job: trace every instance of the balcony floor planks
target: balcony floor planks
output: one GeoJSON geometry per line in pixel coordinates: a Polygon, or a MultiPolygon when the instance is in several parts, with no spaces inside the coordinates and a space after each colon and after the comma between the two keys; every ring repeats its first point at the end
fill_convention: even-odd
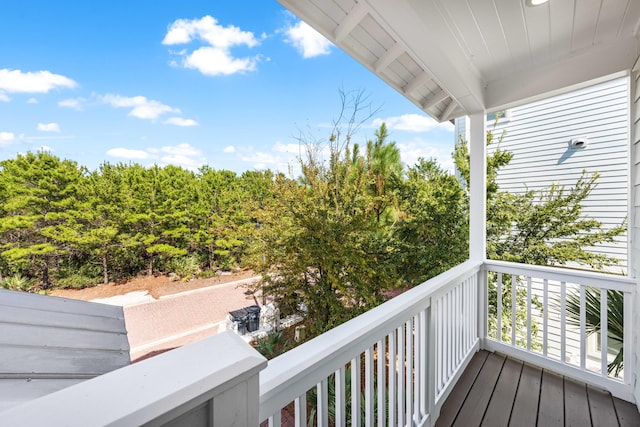
{"type": "Polygon", "coordinates": [[[586,425],[601,426],[640,426],[640,414],[634,404],[614,398],[608,393],[575,381],[501,355],[480,351],[475,356],[443,405],[436,427],[446,427],[451,425],[496,427],[501,426],[582,426],[586,425]]]}

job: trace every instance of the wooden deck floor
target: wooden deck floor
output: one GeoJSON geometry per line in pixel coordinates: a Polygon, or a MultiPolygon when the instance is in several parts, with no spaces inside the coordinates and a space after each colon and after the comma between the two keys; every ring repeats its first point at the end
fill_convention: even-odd
{"type": "Polygon", "coordinates": [[[460,426],[539,426],[543,427],[564,426],[640,426],[640,414],[634,404],[612,397],[609,393],[538,368],[497,354],[483,351],[476,354],[445,402],[435,427],[460,426]]]}

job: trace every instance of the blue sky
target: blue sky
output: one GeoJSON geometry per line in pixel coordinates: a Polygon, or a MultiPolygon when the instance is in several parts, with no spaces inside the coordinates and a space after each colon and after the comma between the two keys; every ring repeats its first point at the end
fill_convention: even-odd
{"type": "Polygon", "coordinates": [[[365,122],[355,138],[356,143],[370,139],[381,120],[390,128],[390,139],[399,145],[404,163],[413,164],[419,156],[437,158],[444,167],[450,168],[454,126],[435,122],[373,74],[283,8],[276,1],[216,0],[177,2],[144,0],[76,1],[4,1],[0,18],[0,159],[14,158],[17,153],[45,149],[95,170],[102,161],[148,164],[174,164],[194,170],[206,164],[215,169],[228,169],[238,172],[268,168],[285,172],[298,156],[300,134],[308,140],[324,141],[329,136],[331,124],[341,109],[340,92],[364,92],[376,114],[365,122]]]}

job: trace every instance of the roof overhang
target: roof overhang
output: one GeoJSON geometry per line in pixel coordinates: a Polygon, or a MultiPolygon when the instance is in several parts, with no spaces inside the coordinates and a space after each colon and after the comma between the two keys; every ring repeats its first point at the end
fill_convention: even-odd
{"type": "Polygon", "coordinates": [[[287,8],[390,85],[434,119],[442,121],[481,111],[495,111],[575,88],[605,77],[627,72],[634,66],[639,54],[638,26],[640,22],[640,2],[633,0],[618,0],[615,7],[601,5],[601,0],[587,0],[579,2],[554,1],[532,8],[525,5],[523,0],[357,0],[278,0],[287,8]]]}

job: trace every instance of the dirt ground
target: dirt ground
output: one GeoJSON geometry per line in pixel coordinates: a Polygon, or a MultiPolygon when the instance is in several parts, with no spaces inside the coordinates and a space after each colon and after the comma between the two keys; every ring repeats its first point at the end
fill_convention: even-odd
{"type": "Polygon", "coordinates": [[[81,300],[89,300],[107,298],[114,296],[121,295],[136,291],[148,291],[149,295],[156,299],[163,296],[215,285],[222,284],[255,276],[254,272],[249,269],[204,279],[194,279],[187,281],[172,281],[166,276],[139,277],[123,284],[119,284],[111,283],[107,285],[99,285],[92,287],[77,290],[73,289],[65,289],[53,290],[49,294],[55,296],[81,300]]]}

